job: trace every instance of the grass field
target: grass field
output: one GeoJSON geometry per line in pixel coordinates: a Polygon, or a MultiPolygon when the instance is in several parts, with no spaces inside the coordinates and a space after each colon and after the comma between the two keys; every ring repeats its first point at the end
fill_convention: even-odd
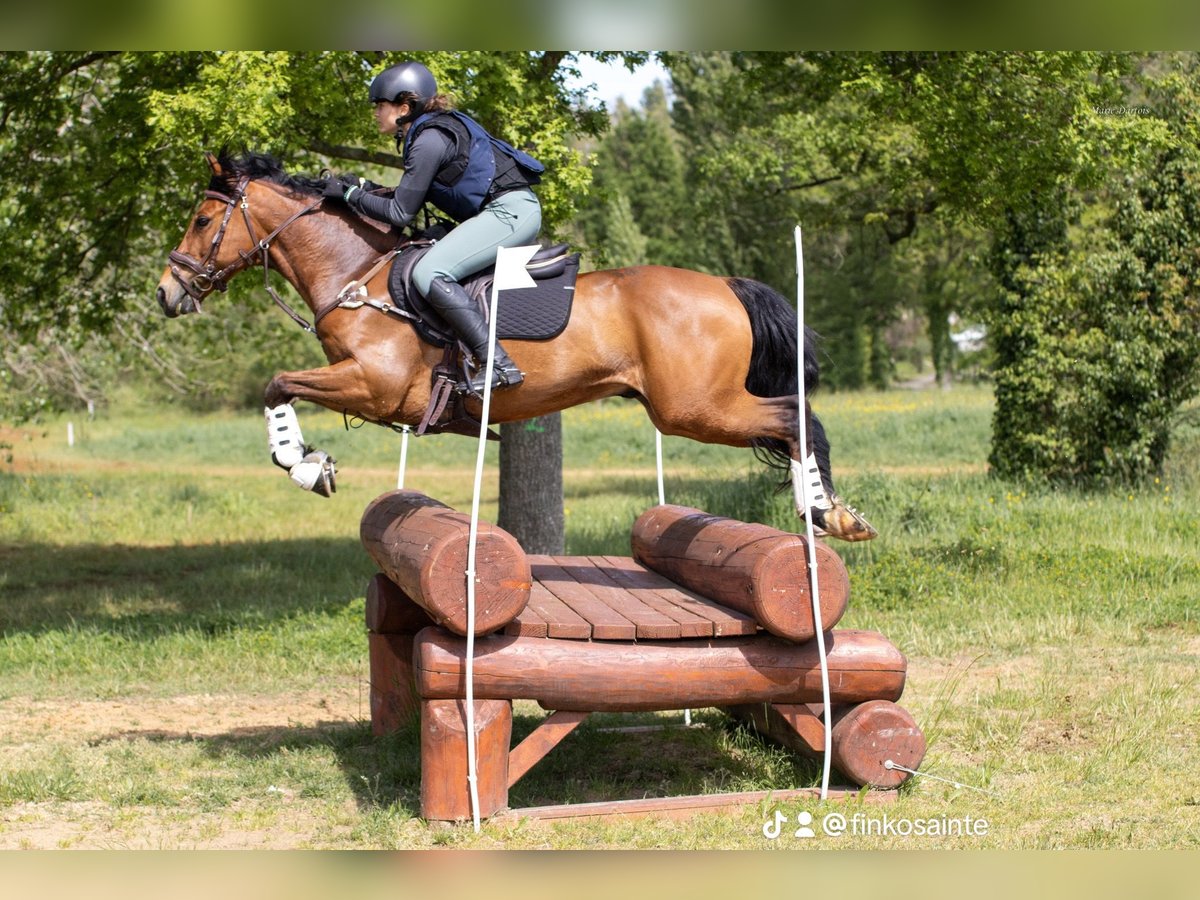
{"type": "MultiPolygon", "coordinates": [[[[893,834],[766,840],[761,828],[776,806],[688,819],[549,825],[427,826],[416,817],[419,786],[416,730],[374,739],[369,726],[363,592],[373,567],[357,540],[358,517],[368,500],[395,486],[399,437],[373,426],[347,432],[341,417],[306,408],[300,415],[307,439],[340,459],[338,493],[329,501],[298,491],[267,459],[263,422],[255,414],[194,416],[170,409],[111,409],[94,421],[74,418],[75,446],[67,446],[67,420],[0,432],[0,631],[0,847],[643,848],[1195,847],[1200,841],[1200,799],[1190,761],[1197,755],[1200,559],[1200,434],[1183,433],[1164,479],[1136,490],[1091,494],[1027,489],[991,479],[985,469],[992,401],[985,388],[825,395],[816,403],[832,438],[840,491],[878,526],[882,536],[865,546],[837,545],[851,572],[852,604],[841,626],[879,629],[909,656],[909,678],[904,701],[930,739],[924,770],[978,790],[925,779],[908,785],[893,805],[853,807],[867,816],[987,819],[987,835],[941,839],[893,834]]],[[[819,770],[730,727],[716,711],[698,711],[695,728],[621,735],[600,729],[614,717],[593,717],[513,789],[513,806],[818,784],[819,770]]],[[[632,519],[656,500],[653,432],[637,405],[609,400],[564,414],[567,552],[626,554],[632,519]]],[[[747,452],[666,439],[668,500],[792,529],[790,503],[747,452]]],[[[413,441],[407,483],[461,509],[469,505],[474,442],[456,436],[413,441]]],[[[496,465],[492,447],[482,515],[496,516],[496,465]]],[[[518,705],[516,731],[533,730],[538,708],[518,705]]],[[[816,803],[779,806],[786,815],[829,812],[816,803]]],[[[678,714],[619,719],[678,723],[678,714]]]]}

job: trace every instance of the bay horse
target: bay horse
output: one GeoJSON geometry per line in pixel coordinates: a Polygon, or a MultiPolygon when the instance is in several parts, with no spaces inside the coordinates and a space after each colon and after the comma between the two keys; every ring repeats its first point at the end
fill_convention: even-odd
{"type": "MultiPolygon", "coordinates": [[[[796,313],[782,296],[759,282],[661,266],[640,266],[580,274],[570,319],[560,336],[548,341],[505,341],[507,350],[527,377],[521,385],[492,395],[489,424],[526,420],[606,397],[636,397],[660,432],[703,442],[753,448],[770,465],[790,471],[794,486],[805,468],[798,440],[796,313]]],[[[375,423],[416,425],[431,401],[432,372],[443,352],[420,339],[414,327],[369,308],[341,308],[335,300],[351,280],[362,278],[398,241],[396,235],[358,217],[342,204],[323,204],[319,179],[287,174],[275,159],[260,153],[222,154],[205,154],[212,172],[209,186],[157,286],[156,299],[168,318],[199,311],[203,300],[243,269],[262,264],[267,290],[299,322],[270,286],[267,274],[271,266],[294,287],[316,319],[315,333],[330,364],[324,367],[276,374],[264,390],[269,410],[299,399],[375,423]]],[[[832,484],[825,433],[805,400],[810,441],[829,509],[812,508],[813,524],[831,536],[850,541],[871,539],[877,532],[837,495],[832,484]]],[[[368,296],[388,300],[386,266],[364,281],[368,296]]],[[[805,389],[816,387],[818,370],[812,339],[806,338],[805,389]]],[[[467,411],[478,418],[482,405],[468,397],[467,411]]]]}

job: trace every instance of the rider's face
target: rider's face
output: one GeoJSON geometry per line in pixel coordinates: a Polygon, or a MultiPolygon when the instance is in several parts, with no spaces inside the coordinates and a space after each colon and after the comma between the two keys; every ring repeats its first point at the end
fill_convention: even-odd
{"type": "Polygon", "coordinates": [[[399,129],[397,120],[408,114],[410,110],[408,102],[396,103],[385,101],[381,101],[374,104],[374,115],[380,132],[387,135],[396,134],[399,129]]]}

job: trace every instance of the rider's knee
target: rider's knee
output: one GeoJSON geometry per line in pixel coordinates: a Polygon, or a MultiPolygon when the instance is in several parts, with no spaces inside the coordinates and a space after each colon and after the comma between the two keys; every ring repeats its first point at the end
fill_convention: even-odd
{"type": "Polygon", "coordinates": [[[427,257],[418,261],[412,272],[412,282],[423,297],[427,297],[432,283],[435,278],[439,278],[449,281],[456,281],[455,277],[436,264],[426,264],[427,257]]]}

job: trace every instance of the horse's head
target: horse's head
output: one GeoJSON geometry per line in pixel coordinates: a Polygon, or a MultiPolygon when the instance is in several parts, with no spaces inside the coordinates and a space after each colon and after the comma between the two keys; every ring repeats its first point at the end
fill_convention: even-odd
{"type": "Polygon", "coordinates": [[[218,159],[211,154],[205,154],[214,176],[180,243],[169,255],[170,262],[165,269],[156,290],[156,297],[165,314],[170,317],[198,311],[200,302],[214,290],[225,290],[228,278],[246,263],[238,264],[251,249],[247,226],[234,218],[235,207],[243,201],[248,178],[244,176],[237,178],[231,187],[229,180],[232,173],[227,173],[218,159]]]}
{"type": "Polygon", "coordinates": [[[304,180],[287,176],[272,158],[257,154],[231,159],[222,153],[221,159],[205,154],[213,176],[180,244],[171,252],[156,291],[156,299],[168,318],[199,311],[201,301],[213,291],[224,291],[230,278],[257,262],[265,262],[272,241],[290,222],[321,205],[320,192],[304,180]],[[273,191],[256,194],[256,207],[268,199],[273,208],[266,211],[258,209],[252,219],[247,193],[260,177],[281,183],[294,190],[317,195],[306,205],[278,202],[282,194],[273,191]]]}

